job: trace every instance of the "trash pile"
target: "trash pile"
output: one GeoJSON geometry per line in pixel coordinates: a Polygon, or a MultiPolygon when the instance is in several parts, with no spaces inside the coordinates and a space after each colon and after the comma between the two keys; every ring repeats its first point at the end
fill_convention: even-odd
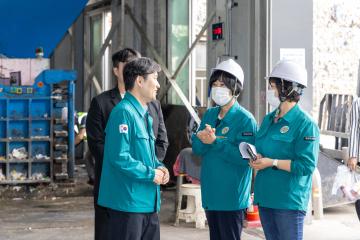
{"type": "Polygon", "coordinates": [[[43,175],[45,174],[36,172],[32,174],[31,179],[34,180],[45,180],[49,178],[46,176],[43,175]]]}
{"type": "Polygon", "coordinates": [[[4,174],[3,173],[2,168],[0,168],[0,181],[4,181],[6,178],[4,174]]]}
{"type": "Polygon", "coordinates": [[[20,147],[22,148],[14,148],[10,154],[9,153],[9,158],[12,159],[23,160],[27,158],[28,156],[28,154],[25,147],[20,147]]]}
{"type": "Polygon", "coordinates": [[[36,154],[34,158],[32,159],[37,160],[50,160],[50,157],[46,155],[40,154],[36,154]]]}
{"type": "Polygon", "coordinates": [[[18,180],[22,181],[26,179],[26,175],[25,174],[21,172],[17,172],[16,170],[12,170],[10,173],[10,179],[13,180],[18,180]]]}

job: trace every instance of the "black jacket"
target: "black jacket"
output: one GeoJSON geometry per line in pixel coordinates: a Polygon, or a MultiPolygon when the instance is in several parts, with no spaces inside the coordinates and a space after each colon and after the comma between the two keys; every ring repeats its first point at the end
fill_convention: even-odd
{"type": "MultiPolygon", "coordinates": [[[[88,145],[91,153],[95,159],[95,172],[94,193],[95,203],[97,203],[102,167],[104,151],[105,133],[106,125],[112,110],[122,99],[119,91],[117,87],[104,92],[92,99],[86,122],[86,128],[88,145]]],[[[159,101],[154,101],[148,104],[148,110],[153,119],[153,130],[156,137],[156,155],[161,162],[165,157],[166,152],[168,145],[168,139],[160,103],[159,101]]]]}

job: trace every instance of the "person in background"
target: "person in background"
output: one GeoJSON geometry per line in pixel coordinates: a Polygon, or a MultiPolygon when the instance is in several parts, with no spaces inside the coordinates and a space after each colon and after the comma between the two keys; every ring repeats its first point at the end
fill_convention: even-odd
{"type": "Polygon", "coordinates": [[[76,146],[81,143],[81,142],[86,140],[86,123],[87,113],[85,112],[78,112],[76,113],[75,114],[75,124],[74,128],[75,134],[75,141],[74,139],[75,146],[76,146]]]}
{"type": "MultiPolygon", "coordinates": [[[[75,140],[74,138],[75,147],[79,146],[80,143],[84,141],[85,143],[87,140],[86,129],[86,125],[87,113],[85,112],[78,112],[76,113],[75,114],[75,124],[74,128],[75,134],[75,140]]],[[[88,150],[87,150],[84,157],[86,169],[89,177],[88,184],[93,185],[94,185],[95,178],[94,173],[95,164],[95,160],[91,154],[92,153],[88,150]]]]}
{"type": "MultiPolygon", "coordinates": [[[[356,98],[352,103],[352,107],[350,113],[350,127],[349,148],[349,157],[347,161],[347,165],[351,171],[355,171],[357,165],[358,165],[359,161],[360,131],[360,127],[359,123],[360,119],[360,98],[356,98]]],[[[356,200],[355,203],[355,207],[357,215],[360,221],[360,200],[356,200]]]]}

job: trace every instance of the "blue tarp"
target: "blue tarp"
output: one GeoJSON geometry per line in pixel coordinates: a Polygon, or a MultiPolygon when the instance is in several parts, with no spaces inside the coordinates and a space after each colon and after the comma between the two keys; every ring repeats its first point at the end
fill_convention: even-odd
{"type": "Polygon", "coordinates": [[[80,14],[86,5],[88,0],[0,0],[0,53],[11,58],[35,58],[35,48],[40,47],[44,48],[44,57],[49,57],[57,45],[62,39],[67,30],[80,14]]]}

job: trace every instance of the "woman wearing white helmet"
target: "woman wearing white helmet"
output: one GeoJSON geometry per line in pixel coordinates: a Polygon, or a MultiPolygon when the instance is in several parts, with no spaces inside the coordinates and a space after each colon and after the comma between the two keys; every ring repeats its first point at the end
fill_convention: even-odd
{"type": "Polygon", "coordinates": [[[270,90],[268,94],[273,94],[268,101],[277,108],[272,112],[266,115],[256,136],[256,147],[259,154],[258,159],[250,164],[254,169],[258,170],[255,181],[254,194],[254,203],[258,205],[262,225],[267,240],[297,240],[303,238],[303,223],[311,191],[312,174],[316,166],[319,147],[319,130],[316,123],[302,110],[298,104],[304,88],[307,86],[307,74],[305,69],[291,61],[280,61],[274,68],[268,78],[270,90]]]}
{"type": "Polygon", "coordinates": [[[203,118],[197,133],[192,136],[192,148],[194,153],[202,157],[201,181],[202,203],[204,209],[205,209],[210,231],[210,240],[224,239],[229,240],[239,240],[241,237],[244,209],[248,206],[250,194],[251,169],[248,164],[247,160],[242,159],[238,147],[240,142],[245,142],[254,143],[255,135],[257,128],[256,122],[252,114],[239,105],[237,99],[243,87],[244,75],[240,65],[237,64],[233,59],[222,62],[215,67],[210,78],[209,87],[211,90],[211,98],[218,106],[208,109],[203,118]]]}

